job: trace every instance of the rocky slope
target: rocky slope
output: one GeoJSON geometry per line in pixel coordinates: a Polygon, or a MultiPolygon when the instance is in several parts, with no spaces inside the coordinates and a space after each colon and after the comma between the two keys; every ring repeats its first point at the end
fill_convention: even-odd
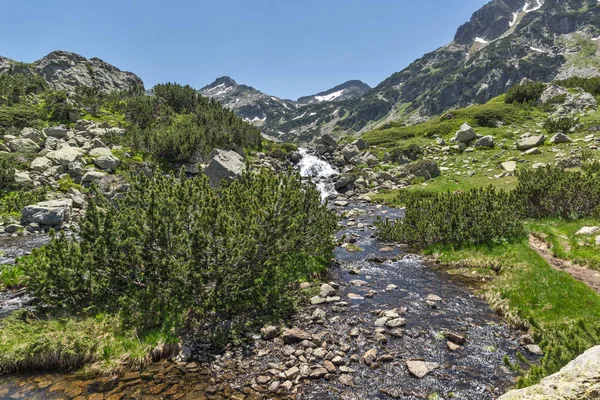
{"type": "Polygon", "coordinates": [[[59,90],[71,91],[80,86],[87,86],[94,87],[105,93],[117,90],[125,90],[137,87],[143,87],[143,81],[133,73],[122,71],[116,67],[96,58],[87,59],[81,55],[64,51],[55,51],[29,65],[0,56],[0,73],[30,73],[42,76],[51,88],[59,90]]]}
{"type": "Polygon", "coordinates": [[[367,85],[357,80],[346,82],[329,90],[313,95],[302,97],[296,101],[283,99],[263,93],[249,86],[239,84],[229,77],[221,77],[211,84],[199,90],[202,95],[216,99],[224,106],[234,111],[237,115],[261,128],[264,134],[275,139],[286,141],[308,141],[324,132],[328,133],[332,132],[337,122],[346,115],[353,103],[371,88],[367,85]]]}
{"type": "Polygon", "coordinates": [[[354,108],[349,116],[338,124],[345,130],[360,131],[385,121],[402,118],[418,122],[422,117],[438,114],[448,109],[484,102],[503,93],[510,87],[525,77],[545,82],[572,76],[599,76],[598,42],[600,34],[600,7],[596,0],[493,0],[473,14],[470,21],[459,27],[453,41],[417,60],[403,70],[394,74],[364,96],[354,108]]]}

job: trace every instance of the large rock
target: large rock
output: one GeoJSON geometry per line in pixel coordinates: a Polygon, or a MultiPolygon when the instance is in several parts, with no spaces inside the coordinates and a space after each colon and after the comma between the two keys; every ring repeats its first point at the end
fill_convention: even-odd
{"type": "Polygon", "coordinates": [[[359,148],[355,145],[351,144],[348,144],[342,148],[341,153],[343,157],[346,162],[350,162],[353,158],[359,154],[360,152],[359,148]]]}
{"type": "Polygon", "coordinates": [[[408,369],[411,374],[419,379],[424,377],[432,371],[439,368],[440,364],[433,362],[429,362],[418,360],[410,360],[405,362],[408,369]]]}
{"type": "Polygon", "coordinates": [[[544,135],[533,135],[535,136],[530,136],[519,140],[516,145],[518,150],[524,151],[541,145],[545,142],[546,138],[544,135]]]}
{"type": "Polygon", "coordinates": [[[42,173],[50,169],[53,165],[51,161],[46,157],[40,157],[33,160],[30,166],[31,169],[37,172],[41,172],[42,173]]]}
{"type": "Polygon", "coordinates": [[[463,123],[460,128],[457,132],[456,132],[454,140],[459,142],[466,143],[476,138],[476,134],[473,128],[467,123],[463,123]]]}
{"type": "Polygon", "coordinates": [[[333,136],[326,134],[327,135],[323,135],[319,140],[319,143],[329,147],[337,148],[338,145],[337,142],[333,136]]]}
{"type": "Polygon", "coordinates": [[[94,162],[98,168],[99,168],[106,171],[112,171],[116,170],[119,166],[120,164],[120,160],[116,157],[110,154],[108,155],[104,155],[95,159],[94,162]]]}
{"type": "Polygon", "coordinates": [[[494,147],[494,137],[493,137],[489,135],[488,136],[484,136],[478,139],[475,143],[475,147],[494,147]]]}
{"type": "Polygon", "coordinates": [[[360,150],[367,150],[365,149],[369,148],[369,144],[361,138],[360,138],[352,143],[360,150]]]}
{"type": "Polygon", "coordinates": [[[22,212],[22,220],[24,224],[35,223],[45,226],[60,226],[64,223],[69,221],[73,204],[72,199],[62,199],[58,200],[47,201],[25,207],[22,212]]]}
{"type": "Polygon", "coordinates": [[[82,149],[66,146],[57,150],[49,152],[46,156],[49,159],[56,165],[60,165],[67,166],[71,163],[80,158],[83,153],[82,149]]]}
{"type": "Polygon", "coordinates": [[[551,137],[552,138],[548,141],[553,144],[566,143],[571,142],[571,140],[569,137],[562,133],[558,133],[551,137]]]}
{"type": "Polygon", "coordinates": [[[305,340],[311,340],[313,336],[309,333],[297,328],[290,328],[283,331],[282,337],[285,344],[293,344],[301,342],[305,340]]]}
{"type": "Polygon", "coordinates": [[[426,180],[432,179],[440,175],[440,171],[436,162],[429,160],[421,160],[405,166],[404,166],[409,172],[416,177],[422,177],[426,180]]]}
{"type": "Polygon", "coordinates": [[[47,128],[44,131],[45,135],[49,137],[53,137],[57,139],[62,139],[66,138],[68,134],[68,130],[65,126],[61,125],[62,126],[58,126],[47,128]]]}
{"type": "Polygon", "coordinates": [[[20,139],[15,139],[9,142],[9,146],[14,152],[23,153],[36,153],[40,151],[40,146],[30,139],[26,138],[22,138],[20,139]]]}
{"type": "Polygon", "coordinates": [[[210,179],[211,185],[218,186],[222,180],[231,181],[237,178],[244,172],[246,167],[243,159],[239,154],[234,151],[221,150],[217,149],[212,152],[210,161],[208,165],[204,170],[205,175],[210,179]]]}
{"type": "Polygon", "coordinates": [[[510,391],[497,400],[583,400],[598,399],[600,396],[600,346],[596,346],[588,350],[565,366],[557,373],[544,378],[539,384],[523,389],[510,391]]]}
{"type": "Polygon", "coordinates": [[[39,146],[43,146],[46,140],[46,135],[42,132],[36,129],[26,127],[21,130],[20,135],[21,139],[30,139],[34,142],[39,146]]]}
{"type": "Polygon", "coordinates": [[[90,150],[89,155],[91,157],[100,157],[110,155],[112,155],[112,152],[109,148],[105,147],[97,147],[90,150]]]}

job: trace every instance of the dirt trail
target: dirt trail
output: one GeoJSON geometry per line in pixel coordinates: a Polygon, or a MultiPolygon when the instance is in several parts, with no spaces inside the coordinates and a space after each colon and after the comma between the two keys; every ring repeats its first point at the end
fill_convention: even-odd
{"type": "Polygon", "coordinates": [[[578,266],[569,261],[554,257],[548,244],[543,240],[530,234],[529,241],[530,247],[536,251],[541,256],[553,267],[557,269],[568,273],[576,279],[585,283],[595,291],[600,294],[600,271],[592,270],[584,267],[578,266]]]}

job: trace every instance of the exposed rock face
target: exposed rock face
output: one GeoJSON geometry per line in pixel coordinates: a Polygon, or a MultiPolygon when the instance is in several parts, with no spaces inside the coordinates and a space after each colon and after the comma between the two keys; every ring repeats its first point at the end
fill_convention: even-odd
{"type": "Polygon", "coordinates": [[[25,207],[22,213],[22,221],[25,223],[37,223],[44,226],[61,226],[64,222],[69,222],[73,203],[72,199],[64,199],[60,200],[56,200],[48,201],[25,207]]]}
{"type": "Polygon", "coordinates": [[[557,373],[545,378],[538,384],[524,389],[511,391],[500,397],[498,400],[579,400],[598,399],[600,395],[600,345],[590,349],[583,354],[572,361],[557,373]]]}
{"type": "Polygon", "coordinates": [[[242,174],[246,167],[243,158],[237,153],[233,151],[218,150],[217,148],[211,155],[211,160],[208,166],[204,170],[205,175],[207,175],[211,182],[211,185],[216,186],[224,179],[230,182],[242,174]]]}
{"type": "Polygon", "coordinates": [[[44,78],[50,87],[59,90],[72,91],[76,88],[82,86],[94,87],[105,93],[118,90],[125,90],[137,87],[143,88],[143,81],[133,73],[123,71],[97,58],[88,59],[77,54],[64,51],[54,51],[41,59],[29,65],[24,72],[22,67],[17,67],[14,61],[0,57],[0,73],[27,72],[40,75],[44,78]]]}

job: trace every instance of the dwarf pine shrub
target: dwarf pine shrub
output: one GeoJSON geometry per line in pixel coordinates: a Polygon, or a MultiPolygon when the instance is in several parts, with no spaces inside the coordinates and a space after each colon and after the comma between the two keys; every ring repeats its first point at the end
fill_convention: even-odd
{"type": "Polygon", "coordinates": [[[276,318],[289,311],[294,303],[293,295],[298,282],[323,269],[333,253],[332,237],[337,228],[337,216],[322,203],[316,187],[304,184],[298,174],[279,174],[263,171],[259,173],[248,173],[236,181],[217,190],[210,187],[206,176],[189,179],[182,177],[167,177],[157,172],[152,179],[142,175],[136,176],[126,197],[113,204],[97,193],[91,195],[88,210],[81,226],[80,241],[73,241],[63,235],[56,236],[45,248],[34,251],[33,255],[20,261],[27,276],[27,285],[44,304],[73,311],[119,312],[126,323],[142,328],[179,327],[192,315],[199,320],[257,322],[262,319],[276,318]]]}
{"type": "Polygon", "coordinates": [[[511,87],[506,94],[505,99],[505,103],[510,104],[531,104],[535,103],[539,99],[545,88],[545,84],[540,82],[527,82],[525,83],[516,85],[511,87]]]}
{"type": "Polygon", "coordinates": [[[592,216],[594,212],[600,205],[600,175],[593,169],[586,171],[566,171],[560,168],[550,166],[535,170],[525,170],[518,172],[519,181],[515,193],[516,198],[523,204],[524,216],[530,218],[561,217],[573,219],[592,216]]]}
{"type": "Polygon", "coordinates": [[[481,189],[473,189],[467,192],[454,194],[450,193],[438,194],[432,197],[414,196],[407,196],[405,218],[399,221],[379,220],[377,224],[380,238],[384,240],[395,241],[417,246],[424,247],[435,244],[450,244],[454,245],[491,243],[523,237],[526,233],[520,218],[520,205],[511,194],[491,187],[481,189]]]}

